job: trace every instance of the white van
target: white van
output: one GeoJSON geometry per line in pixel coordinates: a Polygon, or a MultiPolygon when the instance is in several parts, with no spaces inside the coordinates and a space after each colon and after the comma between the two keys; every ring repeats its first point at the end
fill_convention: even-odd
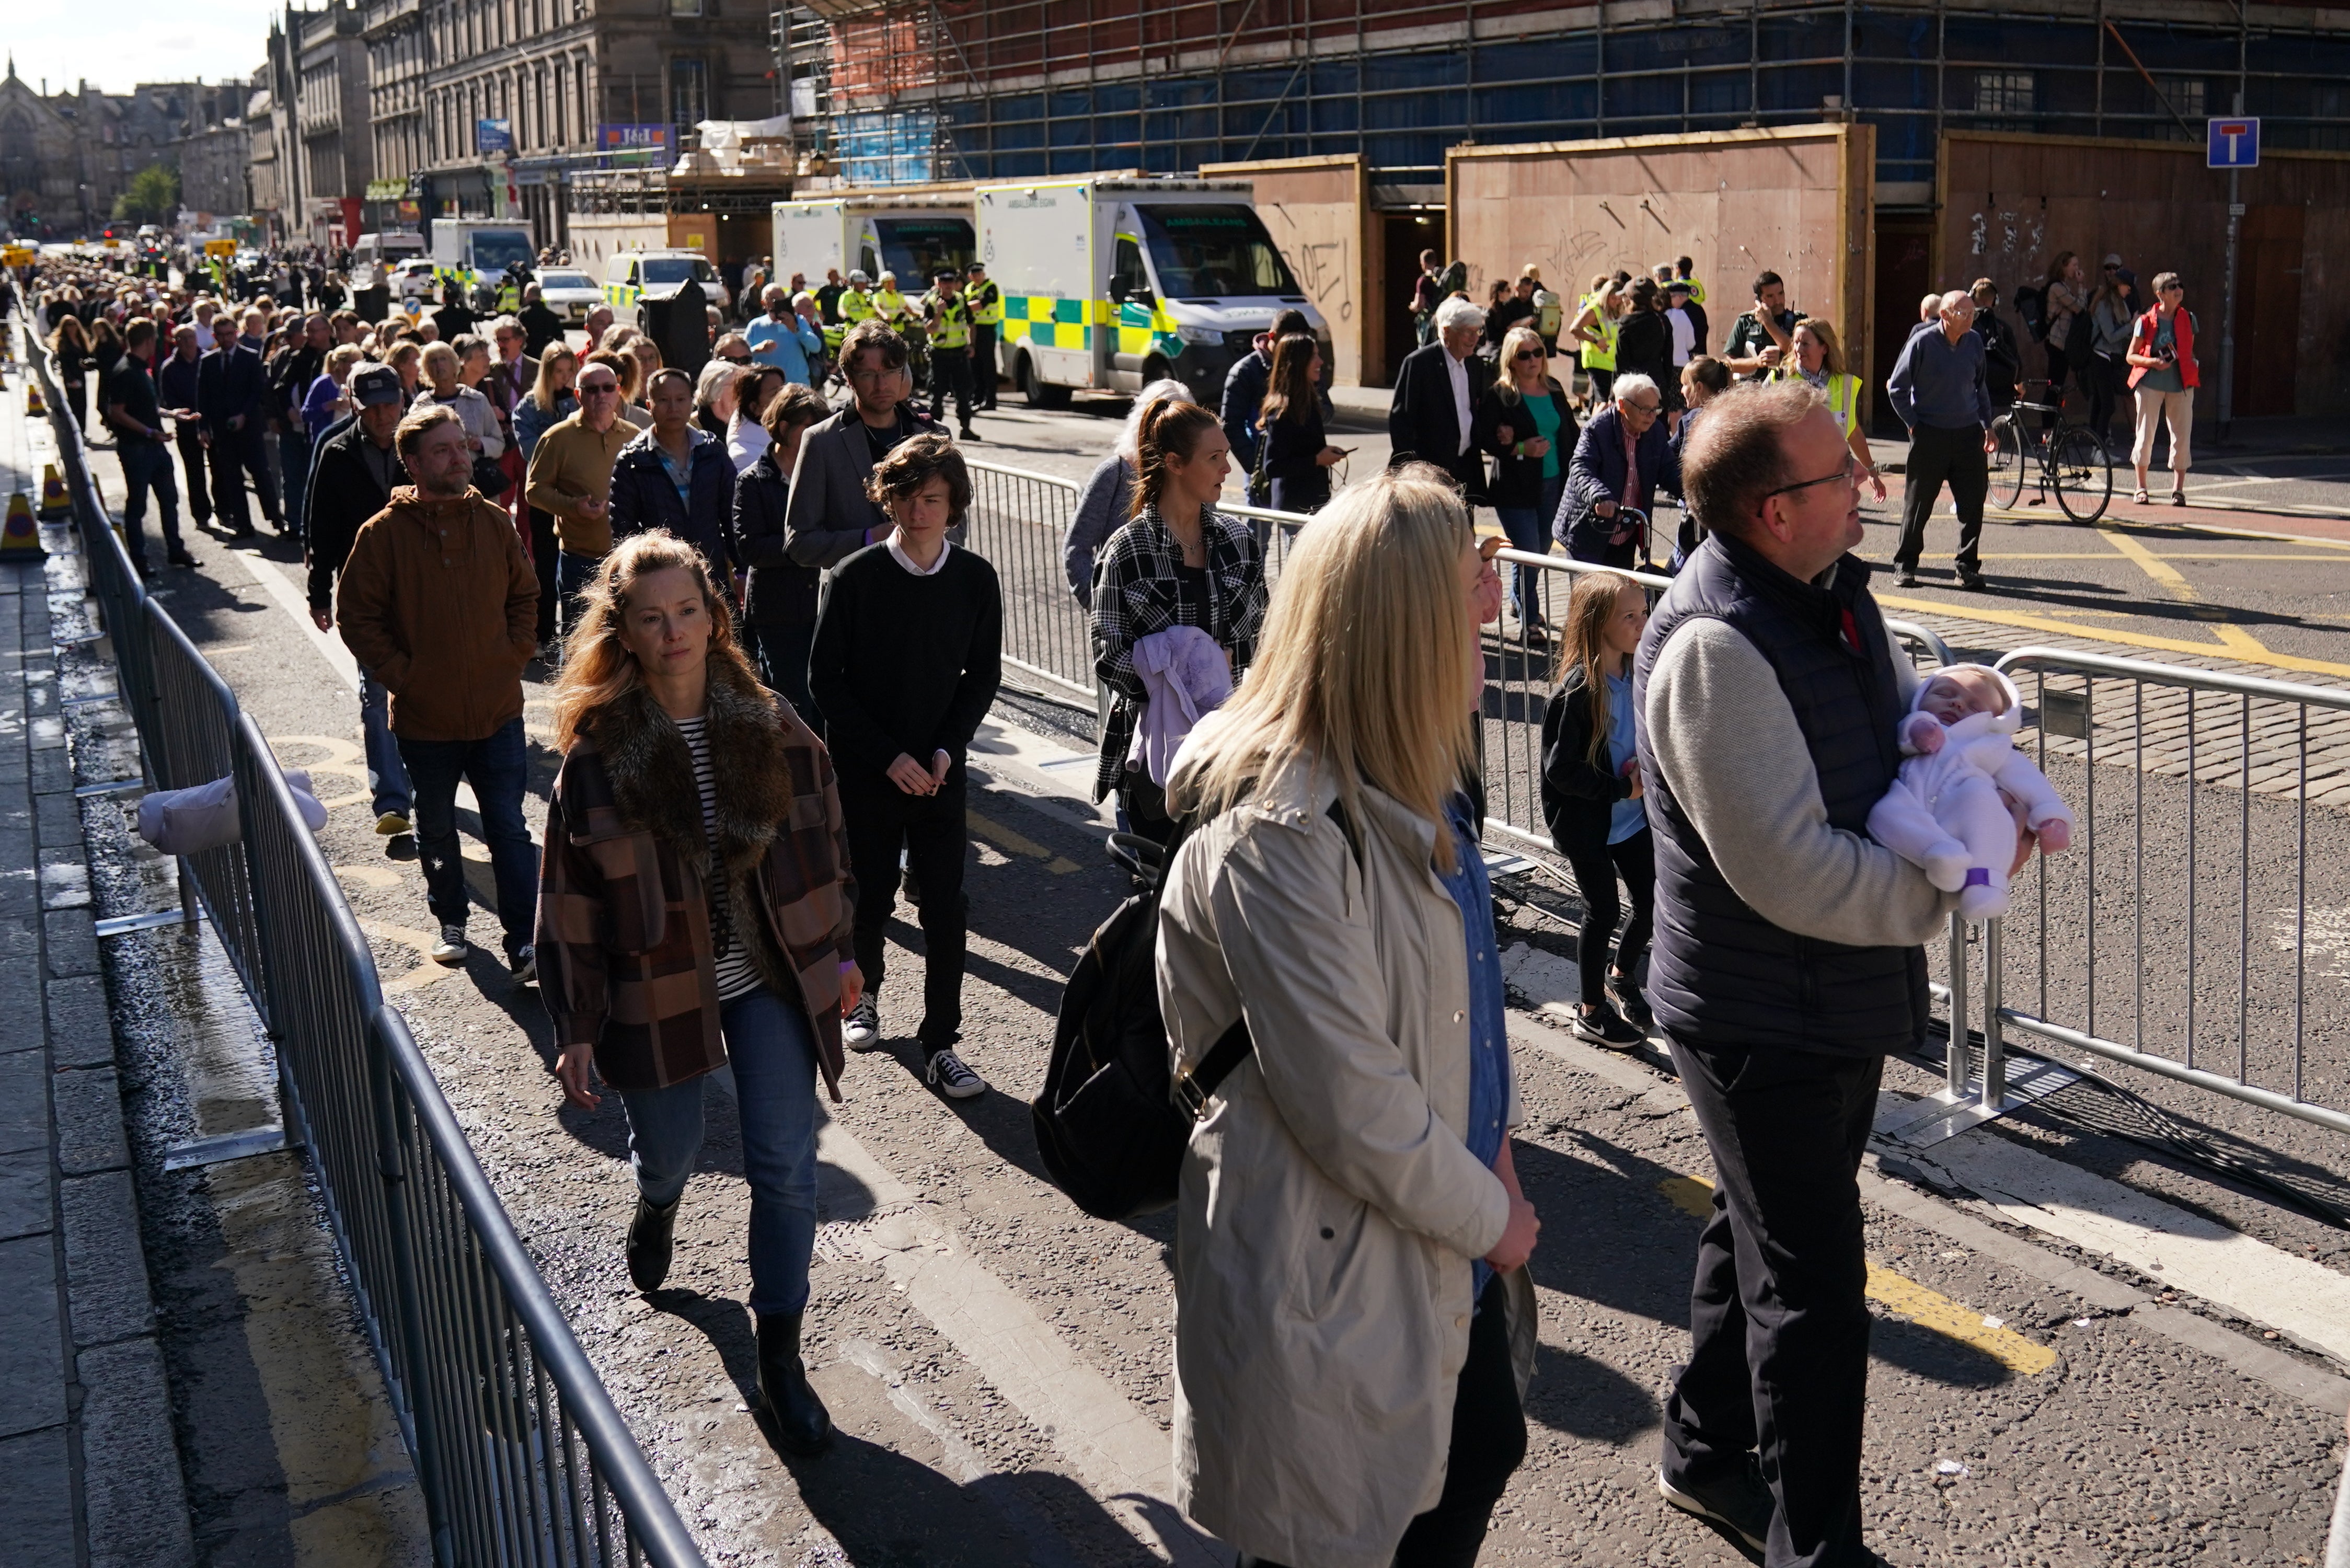
{"type": "Polygon", "coordinates": [[[383,234],[361,234],[353,246],[349,279],[352,288],[362,289],[389,284],[384,270],[404,260],[421,257],[425,254],[424,240],[417,234],[394,232],[383,234]]]}
{"type": "Polygon", "coordinates": [[[1064,407],[1075,389],[1131,391],[1169,376],[1182,381],[1203,407],[1217,408],[1227,371],[1284,307],[1303,311],[1331,364],[1327,325],[1305,296],[1254,210],[1248,182],[1086,176],[980,186],[973,194],[979,255],[1004,297],[1001,345],[1006,372],[1032,406],[1064,407]]]}
{"type": "Polygon", "coordinates": [[[785,282],[797,272],[812,289],[823,284],[828,270],[863,270],[877,286],[883,271],[894,274],[900,292],[910,298],[930,289],[935,272],[951,268],[960,273],[975,256],[972,198],[968,191],[933,193],[875,192],[775,202],[773,207],[773,276],[785,282]]]}

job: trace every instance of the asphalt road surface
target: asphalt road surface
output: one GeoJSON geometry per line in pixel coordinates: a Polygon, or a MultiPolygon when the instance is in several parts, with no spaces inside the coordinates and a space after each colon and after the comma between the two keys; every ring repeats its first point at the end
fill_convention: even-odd
{"type": "MultiPolygon", "coordinates": [[[[849,1061],[847,1104],[832,1111],[809,1333],[813,1374],[843,1433],[829,1458],[785,1462],[750,1415],[754,1371],[743,1248],[747,1204],[730,1099],[712,1094],[710,1143],[688,1198],[671,1286],[647,1299],[627,1286],[619,1243],[631,1196],[619,1105],[588,1115],[563,1106],[543,1008],[487,953],[452,971],[424,960],[430,924],[414,864],[386,859],[364,796],[354,694],[296,611],[299,576],[290,543],[192,536],[198,569],[171,575],[165,605],[230,683],[286,764],[311,767],[331,812],[322,838],[388,981],[559,1302],[714,1563],[1090,1565],[1216,1560],[1143,1484],[1165,1457],[1171,1300],[1168,1216],[1125,1227],[1087,1220],[1043,1180],[1027,1125],[1063,974],[1122,888],[1076,790],[1069,711],[1007,699],[974,774],[966,1055],[993,1091],[954,1105],[920,1085],[910,988],[896,979],[882,997],[883,1044],[849,1061]]],[[[1877,1315],[1864,1495],[1871,1542],[1896,1564],[2315,1563],[2343,1452],[2341,1366],[2303,1340],[2100,1252],[1872,1172],[1867,1231],[1877,1315]]],[[[1741,1553],[1659,1503],[1649,1486],[1661,1401],[1687,1344],[1688,1276],[1710,1168],[1701,1138],[1654,1054],[1596,1061],[1536,1016],[1513,1012],[1513,1050],[1530,1112],[1516,1158],[1546,1228],[1534,1262],[1544,1345],[1528,1406],[1534,1446],[1502,1509],[1485,1562],[1729,1564],[1741,1553]]],[[[2343,1233],[2188,1158],[2146,1149],[2109,1100],[2074,1088],[1981,1137],[1992,1150],[2046,1152],[2224,1227],[2327,1285],[2350,1268],[2343,1233]]],[[[2189,933],[2164,900],[2183,869],[2185,784],[2156,775],[2114,834],[2147,829],[2157,940],[2234,951],[2244,909],[2273,946],[2274,846],[2293,842],[2293,811],[2259,805],[2248,904],[2230,889],[2189,933]]],[[[2192,1099],[2199,1132],[2341,1202],[2339,1137],[2192,1099]]],[[[1090,411],[983,419],[988,457],[1077,477],[1109,443],[1115,421],[1090,411]]],[[[2132,557],[2083,531],[2068,572],[2115,583],[2140,622],[2240,660],[2132,557]]],[[[1505,941],[1557,962],[1573,952],[1571,896],[1538,874],[1504,882],[1505,941]]],[[[265,1412],[225,1376],[188,1443],[249,1449],[265,1412]]],[[[165,1312],[181,1366],[200,1361],[213,1307],[192,1285],[165,1312]]],[[[535,828],[553,772],[543,685],[529,688],[535,828]]],[[[2313,807],[2330,907],[2345,906],[2340,814],[2313,807]]],[[[2339,1078],[2344,980],[2325,976],[2323,1058],[2339,1078]]],[[[2350,648],[2320,624],[2293,647],[2350,667],[2350,648]]],[[[1926,1068],[1894,1063],[1887,1086],[1914,1096],[1934,1086],[1926,1068]]],[[[901,919],[892,969],[909,975],[920,936],[901,919]]],[[[2060,882],[2049,903],[2056,930],[2081,897],[2060,882]]],[[[2176,986],[2150,1002],[2158,1030],[2176,1018],[2176,986]]],[[[467,844],[478,902],[489,890],[478,844],[467,844]]],[[[2276,1012],[2275,971],[2262,971],[2260,1007],[2276,1012]]]]}

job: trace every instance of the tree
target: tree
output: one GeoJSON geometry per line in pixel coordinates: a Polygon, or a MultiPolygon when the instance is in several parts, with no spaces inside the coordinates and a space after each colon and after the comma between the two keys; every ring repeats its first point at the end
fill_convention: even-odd
{"type": "Polygon", "coordinates": [[[178,211],[181,184],[179,171],[166,164],[153,163],[133,175],[123,192],[113,202],[112,216],[118,220],[161,223],[170,223],[178,211]]]}

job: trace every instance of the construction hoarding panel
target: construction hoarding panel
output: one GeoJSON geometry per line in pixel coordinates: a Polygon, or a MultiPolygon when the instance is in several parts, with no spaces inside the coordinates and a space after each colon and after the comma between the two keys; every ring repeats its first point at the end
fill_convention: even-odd
{"type": "Polygon", "coordinates": [[[1201,178],[1240,178],[1253,182],[1255,208],[1303,289],[1327,323],[1332,341],[1331,385],[1365,386],[1366,330],[1376,330],[1376,312],[1369,307],[1367,223],[1370,220],[1367,166],[1359,153],[1321,158],[1201,164],[1201,178]]]}
{"type": "Polygon", "coordinates": [[[1596,275],[1622,268],[1637,274],[1687,254],[1704,286],[1711,348],[1720,348],[1737,316],[1751,306],[1752,279],[1764,269],[1781,275],[1792,306],[1832,320],[1841,336],[1848,367],[1869,365],[1874,127],[1856,123],[1832,124],[1450,150],[1448,159],[1449,256],[1467,261],[1472,298],[1483,304],[1493,278],[1515,278],[1529,262],[1572,306],[1596,275]]]}
{"type": "MultiPolygon", "coordinates": [[[[1939,204],[1935,244],[1935,287],[1960,289],[1987,275],[2000,287],[2003,312],[2025,348],[2029,375],[2044,375],[2043,349],[2024,334],[2012,306],[2017,286],[2041,285],[2062,252],[2076,253],[2094,288],[2106,254],[2121,255],[2148,305],[2156,274],[2178,272],[2194,317],[2202,385],[2196,402],[2199,419],[2217,418],[2225,294],[2229,172],[2207,168],[2202,144],[2046,137],[1990,132],[1946,132],[1941,141],[1939,204]]],[[[2350,257],[2350,154],[2271,148],[2260,166],[2236,174],[2244,212],[2239,246],[2234,417],[2342,416],[2350,406],[2350,293],[2331,287],[2328,257],[2350,257]]]]}

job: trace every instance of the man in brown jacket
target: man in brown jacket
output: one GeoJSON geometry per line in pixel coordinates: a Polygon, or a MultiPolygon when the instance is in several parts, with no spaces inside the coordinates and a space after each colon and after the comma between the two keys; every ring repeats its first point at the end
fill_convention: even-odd
{"type": "Polygon", "coordinates": [[[417,483],[393,489],[389,506],[360,527],[336,590],[336,618],[355,659],[390,692],[390,724],[413,789],[415,822],[432,912],[441,926],[431,957],[451,966],[465,961],[468,899],[454,817],[456,789],[461,777],[473,787],[490,854],[509,968],[519,984],[536,978],[532,937],[539,863],[522,815],[527,767],[520,673],[536,650],[536,581],[508,515],[471,487],[472,452],[462,422],[446,408],[410,414],[398,428],[396,450],[417,483]]]}
{"type": "Polygon", "coordinates": [[[524,486],[526,504],[552,515],[558,541],[556,576],[561,629],[567,635],[578,621],[577,597],[612,545],[612,529],[608,508],[613,470],[619,451],[639,433],[639,427],[619,416],[622,400],[619,380],[609,366],[582,362],[575,386],[580,404],[579,410],[546,430],[534,447],[524,486]]]}

